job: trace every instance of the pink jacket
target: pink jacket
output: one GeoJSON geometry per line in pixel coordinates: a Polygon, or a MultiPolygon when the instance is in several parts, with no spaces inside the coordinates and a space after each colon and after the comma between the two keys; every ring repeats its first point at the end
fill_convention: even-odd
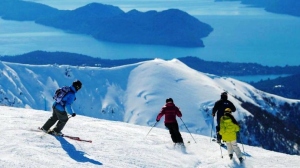
{"type": "Polygon", "coordinates": [[[166,103],[164,107],[162,107],[162,108],[156,119],[159,120],[160,120],[163,115],[165,115],[165,119],[164,123],[172,123],[177,122],[176,118],[176,114],[178,117],[182,117],[182,114],[177,106],[176,107],[174,103],[166,103]]]}

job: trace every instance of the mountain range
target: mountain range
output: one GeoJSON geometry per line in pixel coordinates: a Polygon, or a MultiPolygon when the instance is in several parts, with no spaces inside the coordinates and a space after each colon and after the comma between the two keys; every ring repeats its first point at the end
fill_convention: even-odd
{"type": "Polygon", "coordinates": [[[74,33],[88,35],[98,40],[111,42],[122,43],[147,44],[163,45],[185,47],[204,47],[203,41],[200,39],[209,35],[214,30],[211,26],[202,22],[185,12],[177,9],[170,9],[159,12],[155,11],[141,12],[136,10],[132,10],[126,13],[119,8],[119,7],[97,3],[91,3],[73,10],[59,10],[43,4],[32,2],[17,0],[0,0],[0,16],[4,19],[8,20],[27,21],[33,21],[36,23],[64,30],[64,31],[74,33]]]}
{"type": "Polygon", "coordinates": [[[245,4],[254,7],[264,8],[266,11],[281,14],[286,14],[299,17],[300,15],[300,2],[297,0],[214,0],[217,1],[241,1],[242,4],[245,4]]]}
{"type": "MultiPolygon", "coordinates": [[[[256,82],[250,81],[249,83],[256,88],[263,91],[281,96],[288,98],[296,99],[300,99],[300,91],[297,86],[299,82],[300,66],[274,66],[276,67],[265,66],[255,63],[240,63],[226,62],[206,61],[196,57],[188,56],[186,57],[176,58],[191,68],[201,72],[218,75],[219,76],[235,76],[270,75],[284,75],[289,74],[285,77],[280,77],[275,79],[271,79],[263,80],[256,82]]],[[[129,59],[122,59],[116,60],[96,58],[80,54],[71,53],[63,52],[55,52],[35,51],[19,55],[11,56],[0,56],[0,60],[2,61],[20,63],[24,64],[39,65],[56,64],[61,65],[84,66],[92,66],[106,68],[136,63],[143,61],[150,60],[150,59],[133,58],[129,59]]]]}
{"type": "MultiPolygon", "coordinates": [[[[58,88],[64,85],[69,85],[76,79],[82,80],[83,88],[78,92],[76,101],[73,108],[80,115],[115,121],[119,121],[144,126],[152,126],[155,122],[156,115],[164,104],[166,98],[172,97],[183,113],[184,123],[180,124],[181,129],[186,127],[191,133],[209,136],[214,132],[214,119],[211,115],[211,110],[214,104],[219,98],[221,92],[228,91],[230,100],[237,106],[237,111],[233,114],[237,119],[241,127],[238,141],[249,145],[258,146],[266,149],[289,154],[299,154],[300,135],[299,116],[300,101],[283,97],[265,92],[258,88],[265,83],[258,83],[257,88],[247,83],[231,78],[222,76],[228,74],[243,75],[248,74],[259,74],[286,73],[295,75],[299,74],[299,66],[270,67],[249,63],[229,63],[209,62],[191,57],[187,57],[170,60],[151,59],[106,60],[98,58],[92,58],[78,54],[64,53],[60,52],[50,53],[38,51],[14,57],[5,56],[1,57],[0,68],[0,105],[51,111],[53,93],[58,88]],[[11,59],[20,59],[16,61],[8,61],[11,59]]],[[[187,47],[204,47],[201,38],[206,37],[213,30],[211,26],[201,22],[183,11],[172,9],[160,12],[155,11],[141,12],[133,10],[126,13],[114,6],[96,3],[92,3],[74,10],[60,10],[36,3],[17,0],[1,0],[0,5],[0,16],[5,19],[23,21],[33,21],[37,23],[61,29],[69,32],[89,35],[99,40],[124,43],[153,44],[187,47]]],[[[281,4],[286,7],[280,0],[270,4],[277,4],[266,9],[276,11],[276,5],[281,4]]],[[[275,84],[280,88],[287,88],[281,86],[298,86],[287,83],[283,85],[275,84]]],[[[165,128],[161,121],[156,127],[165,128]]],[[[291,76],[289,82],[295,83],[291,76]]],[[[289,0],[288,2],[296,3],[296,1],[289,0]]],[[[261,2],[260,6],[267,5],[261,2]]],[[[242,1],[246,3],[251,1],[242,1]]]]}
{"type": "MultiPolygon", "coordinates": [[[[211,115],[211,110],[215,102],[220,98],[220,94],[226,90],[229,94],[229,99],[237,106],[237,111],[233,114],[239,122],[242,130],[238,141],[247,144],[284,153],[299,154],[299,115],[300,101],[281,97],[261,91],[246,83],[230,78],[222,77],[197,71],[189,67],[177,59],[167,61],[159,59],[155,59],[131,64],[106,68],[99,67],[77,66],[50,64],[46,65],[36,65],[0,62],[0,104],[7,106],[36,109],[50,111],[53,100],[53,94],[56,89],[64,85],[69,85],[76,79],[82,80],[83,86],[78,93],[73,107],[74,111],[80,115],[146,126],[153,126],[156,116],[165,102],[166,98],[172,97],[175,103],[182,111],[184,124],[180,124],[181,129],[187,127],[191,133],[210,136],[213,130],[212,126],[214,121],[211,115]]],[[[165,128],[161,121],[156,127],[165,128]]]]}

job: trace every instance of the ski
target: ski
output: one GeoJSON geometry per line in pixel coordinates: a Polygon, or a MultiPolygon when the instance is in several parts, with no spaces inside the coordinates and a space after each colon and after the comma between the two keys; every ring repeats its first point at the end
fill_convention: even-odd
{"type": "Polygon", "coordinates": [[[171,149],[175,149],[177,151],[181,152],[185,154],[187,154],[186,146],[182,143],[174,143],[173,146],[173,148],[168,148],[171,149]]]}
{"type": "MultiPolygon", "coordinates": [[[[63,137],[78,141],[85,142],[93,143],[92,142],[92,140],[88,140],[82,139],[79,137],[72,136],[66,135],[64,134],[60,136],[61,135],[54,135],[50,133],[44,133],[47,134],[54,136],[63,137]]],[[[38,126],[38,130],[31,130],[34,131],[43,132],[41,128],[39,127],[38,126]]]]}
{"type": "Polygon", "coordinates": [[[74,140],[79,141],[92,143],[92,140],[85,140],[78,137],[76,137],[70,136],[66,135],[61,136],[64,137],[74,140]]]}

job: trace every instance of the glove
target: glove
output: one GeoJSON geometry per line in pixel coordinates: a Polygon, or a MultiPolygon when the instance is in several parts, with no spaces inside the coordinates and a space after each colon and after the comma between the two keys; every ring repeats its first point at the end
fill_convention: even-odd
{"type": "Polygon", "coordinates": [[[72,117],[75,117],[76,115],[76,113],[74,113],[73,112],[72,117]]]}
{"type": "Polygon", "coordinates": [[[159,122],[161,120],[156,119],[156,122],[159,122]]]}

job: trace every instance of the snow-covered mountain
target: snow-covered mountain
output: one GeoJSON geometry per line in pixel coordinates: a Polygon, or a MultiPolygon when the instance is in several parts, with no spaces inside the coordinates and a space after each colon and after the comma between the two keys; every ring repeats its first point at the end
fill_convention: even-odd
{"type": "Polygon", "coordinates": [[[0,168],[47,168],[51,167],[60,168],[80,168],[85,167],[92,168],[96,167],[109,168],[172,168],[176,167],[183,168],[214,168],[237,167],[253,168],[260,167],[265,168],[269,167],[278,168],[286,167],[291,168],[299,167],[299,162],[300,156],[284,154],[246,145],[238,144],[244,154],[245,161],[241,166],[236,156],[230,161],[226,150],[219,147],[219,145],[211,141],[209,137],[196,134],[191,135],[195,138],[195,142],[189,133],[181,133],[185,142],[190,141],[190,143],[186,143],[186,149],[182,150],[173,147],[169,133],[166,129],[153,128],[150,133],[146,136],[151,127],[139,126],[122,122],[115,122],[107,120],[97,119],[79,115],[69,120],[67,125],[64,130],[64,133],[69,135],[78,136],[83,139],[92,140],[92,143],[80,142],[64,138],[54,137],[37,131],[37,127],[43,124],[48,118],[50,114],[40,111],[29,109],[9,107],[2,106],[0,112],[0,130],[1,134],[0,145],[0,168]]]}
{"type": "MultiPolygon", "coordinates": [[[[254,88],[248,84],[231,78],[226,78],[199,72],[192,69],[176,59],[168,61],[159,59],[147,61],[129,65],[111,68],[89,67],[76,67],[65,65],[47,65],[39,66],[0,62],[0,101],[1,105],[51,111],[52,99],[54,91],[60,86],[69,85],[76,79],[82,81],[83,85],[82,89],[78,92],[76,100],[73,106],[74,111],[78,114],[91,117],[124,122],[144,126],[151,126],[156,122],[155,119],[162,106],[165,104],[165,99],[171,97],[174,99],[175,103],[181,110],[183,114],[182,120],[184,122],[179,121],[180,127],[183,131],[187,131],[184,124],[187,126],[190,132],[202,135],[210,136],[211,132],[213,119],[211,115],[211,110],[214,104],[220,97],[221,92],[228,91],[230,100],[236,105],[238,111],[233,114],[241,123],[247,123],[247,125],[243,125],[243,134],[242,139],[248,144],[264,147],[268,149],[295,154],[299,149],[299,140],[293,138],[298,136],[297,132],[288,135],[294,135],[289,137],[280,132],[278,132],[275,125],[270,126],[274,129],[273,133],[280,135],[280,139],[276,139],[269,137],[270,141],[284,143],[283,146],[288,146],[287,149],[282,150],[282,146],[278,149],[275,145],[267,146],[262,143],[267,141],[262,139],[263,132],[269,130],[269,125],[258,119],[265,116],[278,118],[283,117],[283,122],[288,122],[290,126],[285,129],[290,129],[300,127],[295,123],[291,121],[291,117],[299,114],[286,115],[287,111],[283,111],[281,107],[299,107],[300,101],[285,98],[263,92],[254,88]],[[253,121],[253,117],[262,131],[250,132],[257,129],[246,121],[253,121]],[[258,110],[250,111],[256,107],[263,112],[257,114],[258,110]]],[[[164,128],[163,122],[159,122],[157,127],[164,128]]]]}

